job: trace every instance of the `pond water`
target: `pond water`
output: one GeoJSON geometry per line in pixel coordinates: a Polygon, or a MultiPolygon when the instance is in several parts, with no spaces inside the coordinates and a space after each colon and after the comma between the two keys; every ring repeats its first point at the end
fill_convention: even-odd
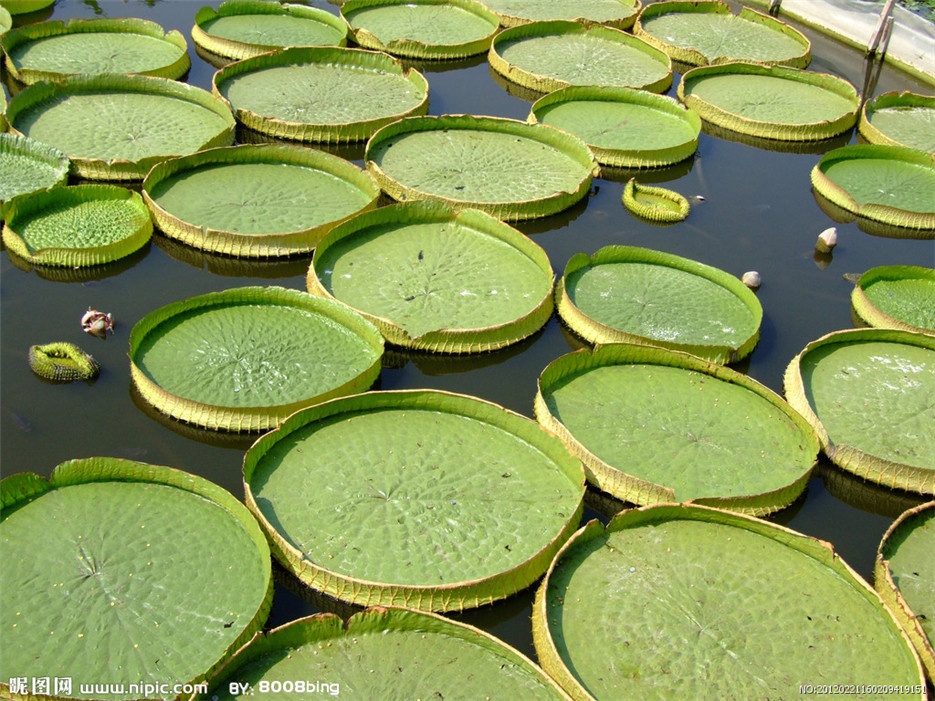
{"type": "MultiPolygon", "coordinates": [[[[151,414],[132,393],[127,353],[130,328],[145,314],[168,303],[205,292],[256,284],[304,289],[308,259],[253,266],[222,258],[208,258],[156,235],[150,245],[131,259],[79,279],[63,281],[41,272],[19,270],[4,253],[0,262],[2,296],[0,458],[3,476],[26,470],[46,475],[61,461],[88,456],[115,456],[179,468],[208,478],[242,498],[241,461],[249,440],[186,432],[151,414]],[[27,351],[32,344],[72,340],[94,355],[104,370],[94,384],[51,385],[41,381],[28,370],[27,351]],[[79,318],[90,307],[114,314],[117,332],[103,341],[83,334],[79,318]]],[[[843,276],[879,265],[935,265],[935,242],[868,235],[854,223],[836,224],[820,209],[811,191],[809,173],[824,151],[857,140],[853,133],[807,153],[785,153],[752,146],[703,133],[696,156],[677,166],[644,174],[641,181],[660,183],[687,196],[702,195],[683,224],[661,227],[637,221],[621,205],[624,180],[596,179],[588,197],[564,213],[516,226],[545,249],[558,276],[571,255],[614,244],[643,246],[690,258],[740,276],[749,269],[761,272],[763,283],[757,294],[765,311],[761,338],[754,352],[736,367],[779,393],[786,364],[809,342],[829,332],[853,326],[849,299],[852,286],[843,276]],[[815,256],[814,245],[818,233],[835,224],[840,241],[832,256],[815,256]]],[[[549,362],[581,344],[553,317],[542,331],[515,347],[487,355],[455,359],[389,352],[376,389],[435,388],[479,396],[531,417],[537,377],[549,362]]],[[[899,513],[923,500],[872,487],[824,463],[800,500],[771,519],[829,542],[857,572],[872,582],[873,559],[882,534],[899,513]]],[[[532,103],[512,95],[482,59],[422,67],[430,85],[430,114],[467,113],[525,119],[532,103]]],[[[196,55],[189,33],[200,1],[59,1],[39,18],[142,16],[187,36],[193,64],[186,81],[209,90],[215,68],[196,55]]],[[[490,631],[534,657],[529,624],[531,589],[500,604],[452,616],[490,631]]],[[[861,88],[867,67],[861,53],[802,29],[813,42],[814,59],[809,69],[835,74],[861,88]]],[[[318,610],[283,586],[278,585],[270,625],[277,625],[318,610]]],[[[884,67],[873,94],[906,89],[931,95],[933,88],[884,67]]],[[[362,165],[363,147],[341,153],[362,165]]],[[[317,0],[311,4],[337,13],[335,6],[317,0]]]]}

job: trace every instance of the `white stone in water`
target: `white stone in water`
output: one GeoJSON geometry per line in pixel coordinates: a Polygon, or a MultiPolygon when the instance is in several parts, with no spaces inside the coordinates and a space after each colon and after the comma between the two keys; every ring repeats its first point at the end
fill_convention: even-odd
{"type": "Polygon", "coordinates": [[[756,271],[748,271],[742,275],[742,281],[748,288],[755,289],[759,288],[762,281],[760,273],[756,271]]]}
{"type": "Polygon", "coordinates": [[[837,242],[837,232],[836,227],[830,227],[819,234],[815,247],[820,253],[829,253],[835,246],[837,242]]]}

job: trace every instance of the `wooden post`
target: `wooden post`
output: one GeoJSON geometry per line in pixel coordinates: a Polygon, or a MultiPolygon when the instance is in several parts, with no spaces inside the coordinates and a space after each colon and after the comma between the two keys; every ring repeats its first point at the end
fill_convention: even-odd
{"type": "MultiPolygon", "coordinates": [[[[881,44],[884,34],[889,35],[887,28],[888,22],[891,28],[892,19],[891,14],[895,0],[887,0],[881,13],[878,23],[869,43],[867,48],[866,55],[871,56],[876,55],[881,44]]],[[[885,54],[885,42],[883,51],[885,54]]]]}

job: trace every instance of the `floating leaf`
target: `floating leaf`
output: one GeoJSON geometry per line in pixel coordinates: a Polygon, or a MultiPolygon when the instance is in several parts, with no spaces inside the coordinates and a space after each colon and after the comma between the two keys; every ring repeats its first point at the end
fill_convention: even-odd
{"type": "Polygon", "coordinates": [[[763,311],[755,295],[737,278],[710,266],[669,254],[636,247],[608,246],[590,256],[580,253],[570,259],[556,288],[556,307],[563,320],[589,343],[640,343],[688,352],[718,363],[734,362],[750,353],[756,344],[763,311]]]}
{"type": "Polygon", "coordinates": [[[487,52],[499,26],[498,16],[477,0],[346,0],[341,7],[341,15],[347,22],[356,43],[365,48],[388,52],[393,55],[422,59],[457,59],[487,52]]]}
{"type": "Polygon", "coordinates": [[[536,22],[508,28],[495,37],[488,56],[491,69],[524,88],[544,94],[571,85],[596,85],[638,88],[656,92],[665,92],[672,84],[672,64],[664,53],[624,31],[610,27],[558,20],[546,22],[536,22]]]}
{"type": "Polygon", "coordinates": [[[145,245],[151,237],[153,225],[145,205],[139,194],[118,186],[85,184],[69,187],[61,187],[17,197],[8,205],[6,221],[3,227],[3,241],[7,248],[30,264],[73,268],[105,264],[130,255],[145,245]]]}
{"type": "Polygon", "coordinates": [[[935,394],[935,337],[895,330],[861,329],[831,333],[809,344],[787,366],[784,381],[785,393],[790,404],[816,428],[825,453],[836,465],[863,478],[888,487],[926,494],[935,494],[935,434],[931,430],[935,416],[935,407],[928,399],[935,394]]]}
{"type": "Polygon", "coordinates": [[[630,179],[624,189],[622,197],[623,203],[629,211],[638,216],[653,222],[666,223],[678,222],[687,218],[690,208],[688,200],[681,194],[666,188],[638,184],[635,177],[630,179]]]}
{"type": "Polygon", "coordinates": [[[150,171],[143,183],[143,195],[159,227],[167,236],[204,251],[240,257],[259,258],[294,255],[311,251],[324,234],[337,224],[358,213],[375,207],[381,191],[370,175],[351,163],[321,151],[294,146],[293,145],[245,145],[207,150],[159,164],[150,171]]]}
{"type": "Polygon", "coordinates": [[[859,277],[851,296],[853,309],[862,320],[873,327],[892,328],[921,333],[935,334],[935,270],[916,266],[879,266],[869,270],[859,277]]]}
{"type": "Polygon", "coordinates": [[[810,172],[813,189],[834,205],[861,218],[891,226],[914,230],[925,237],[935,237],[935,155],[904,147],[859,144],[841,147],[828,152],[810,172]]]}
{"type": "Polygon", "coordinates": [[[736,61],[805,68],[811,60],[811,44],[805,36],[784,22],[743,6],[737,15],[732,14],[730,6],[724,2],[703,2],[665,1],[647,4],[639,14],[633,29],[634,34],[667,54],[673,61],[690,66],[699,66],[736,61]]]}
{"type": "Polygon", "coordinates": [[[859,126],[860,133],[868,142],[876,144],[904,146],[935,154],[935,96],[921,95],[906,91],[900,93],[892,92],[884,93],[865,103],[861,115],[859,126]]]}
{"type": "Polygon", "coordinates": [[[480,606],[515,594],[540,577],[563,542],[578,527],[584,491],[583,469],[557,438],[526,418],[474,397],[427,391],[371,392],[328,402],[294,413],[278,429],[263,436],[248,450],[244,465],[247,504],[268,534],[277,560],[311,588],[350,604],[403,606],[420,610],[449,611],[480,606]]]}
{"type": "MultiPolygon", "coordinates": [[[[198,682],[261,628],[268,614],[273,593],[269,549],[253,517],[232,495],[204,479],[175,469],[112,458],[91,458],[66,462],[56,467],[48,481],[31,473],[16,473],[0,482],[3,510],[0,525],[0,584],[5,596],[0,616],[5,649],[0,666],[0,694],[10,699],[10,678],[68,678],[74,681],[73,695],[82,697],[77,684],[101,685],[109,699],[169,698],[162,684],[198,682]],[[144,692],[144,683],[164,690],[144,692]]],[[[62,698],[50,693],[29,696],[33,699],[62,698]]]]}
{"type": "Polygon", "coordinates": [[[153,165],[174,155],[183,155],[203,149],[232,143],[235,123],[227,105],[207,92],[166,78],[109,74],[97,76],[73,76],[56,83],[42,82],[27,87],[11,99],[7,114],[12,130],[50,145],[67,154],[77,175],[86,179],[123,180],[141,180],[153,165]]]}
{"type": "Polygon", "coordinates": [[[473,210],[454,211],[435,202],[414,202],[390,206],[356,217],[333,230],[318,245],[307,276],[309,292],[340,300],[374,322],[389,342],[403,347],[447,353],[467,353],[493,350],[521,340],[543,326],[551,316],[553,272],[546,253],[523,234],[489,215],[473,210]]]}
{"type": "Polygon", "coordinates": [[[567,208],[585,196],[598,167],[585,143],[572,135],[544,125],[532,125],[503,118],[446,115],[439,117],[417,117],[401,120],[382,129],[368,142],[365,158],[367,167],[385,192],[396,200],[425,199],[439,201],[457,209],[470,208],[479,209],[507,221],[547,216],[567,208]]]}
{"type": "Polygon", "coordinates": [[[333,47],[307,47],[285,49],[236,62],[218,71],[213,78],[213,91],[231,104],[238,121],[248,128],[274,137],[313,142],[340,143],[366,140],[379,128],[406,116],[424,114],[428,107],[428,83],[418,71],[404,69],[400,62],[384,53],[333,47]]]}
{"type": "Polygon", "coordinates": [[[155,22],[132,19],[78,19],[66,21],[52,21],[26,25],[4,35],[2,41],[7,69],[13,78],[25,84],[31,84],[41,80],[59,80],[67,75],[112,73],[139,74],[175,79],[181,78],[190,68],[186,41],[178,31],[167,32],[155,22]]]}
{"type": "Polygon", "coordinates": [[[669,97],[630,88],[572,86],[551,92],[533,103],[528,121],[543,123],[572,133],[585,141],[600,164],[616,168],[647,168],[673,164],[690,157],[697,148],[701,125],[698,115],[669,97]]]}
{"type": "Polygon", "coordinates": [[[5,216],[7,203],[12,197],[62,185],[66,183],[69,171],[69,161],[67,156],[57,149],[33,139],[14,134],[0,133],[0,219],[5,216]]]}
{"type": "Polygon", "coordinates": [[[838,678],[866,680],[860,684],[902,687],[892,698],[925,699],[923,672],[907,638],[877,594],[825,543],[754,518],[698,506],[663,505],[622,512],[605,528],[595,520],[579,531],[557,557],[536,595],[533,612],[533,636],[540,665],[576,699],[797,698],[803,685],[811,685],[812,693],[838,678]]]}
{"type": "Polygon", "coordinates": [[[221,3],[216,10],[211,6],[202,7],[195,15],[195,24],[192,29],[192,38],[197,46],[217,56],[235,59],[249,58],[269,51],[289,47],[322,46],[345,46],[347,39],[347,28],[339,18],[325,10],[298,4],[271,2],[267,0],[228,0],[221,3]]]}
{"type": "Polygon", "coordinates": [[[678,88],[679,98],[689,107],[695,110],[705,121],[738,133],[760,138],[789,141],[814,141],[828,139],[848,131],[856,123],[860,99],[855,88],[848,82],[835,76],[781,66],[766,66],[750,63],[731,63],[722,65],[698,67],[686,72],[678,88]]]}
{"type": "Polygon", "coordinates": [[[789,505],[804,491],[820,448],[812,427],[779,397],[760,384],[735,371],[680,353],[648,347],[613,344],[567,354],[550,363],[540,376],[534,411],[539,422],[555,433],[583,460],[590,481],[603,492],[638,505],[677,501],[702,503],[760,516],[789,505]]]}
{"type": "Polygon", "coordinates": [[[890,527],[881,540],[875,563],[874,586],[907,633],[921,659],[930,680],[935,678],[935,651],[931,642],[935,637],[935,611],[932,607],[935,600],[935,518],[935,502],[930,502],[903,512],[890,527]]]}
{"type": "Polygon", "coordinates": [[[131,377],[144,399],[174,418],[211,429],[251,432],[268,430],[278,425],[285,417],[304,406],[369,388],[379,374],[383,340],[375,326],[339,303],[280,287],[247,287],[206,294],[169,304],[148,314],[135,325],[130,336],[131,377]]]}
{"type": "Polygon", "coordinates": [[[547,20],[573,20],[581,22],[585,21],[603,24],[621,29],[628,29],[634,22],[637,14],[642,6],[639,0],[485,0],[485,4],[499,16],[501,25],[510,27],[531,22],[547,20]]]}
{"type": "Polygon", "coordinates": [[[527,658],[483,631],[434,614],[401,609],[376,607],[352,615],[346,623],[334,614],[321,614],[296,620],[255,638],[232,658],[211,682],[208,694],[198,698],[226,700],[240,697],[231,691],[232,684],[248,684],[257,689],[261,684],[306,698],[347,695],[352,698],[458,698],[469,688],[468,694],[480,698],[529,699],[567,699],[556,683],[527,658]]]}

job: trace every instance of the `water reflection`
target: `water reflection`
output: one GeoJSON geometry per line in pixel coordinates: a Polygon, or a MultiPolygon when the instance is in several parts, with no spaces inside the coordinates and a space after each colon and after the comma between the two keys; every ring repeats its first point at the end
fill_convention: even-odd
{"type": "Polygon", "coordinates": [[[224,277],[244,277],[264,279],[279,279],[306,275],[310,262],[310,254],[287,258],[263,260],[232,257],[205,252],[168,237],[157,231],[152,238],[152,244],[176,260],[197,269],[206,271],[224,277]]]}
{"type": "Polygon", "coordinates": [[[100,265],[75,267],[34,265],[11,251],[7,250],[10,261],[17,269],[28,273],[33,272],[38,276],[43,279],[55,282],[74,283],[85,283],[102,280],[120,275],[136,266],[148,256],[151,242],[147,242],[144,246],[129,255],[110,263],[100,265]]]}

